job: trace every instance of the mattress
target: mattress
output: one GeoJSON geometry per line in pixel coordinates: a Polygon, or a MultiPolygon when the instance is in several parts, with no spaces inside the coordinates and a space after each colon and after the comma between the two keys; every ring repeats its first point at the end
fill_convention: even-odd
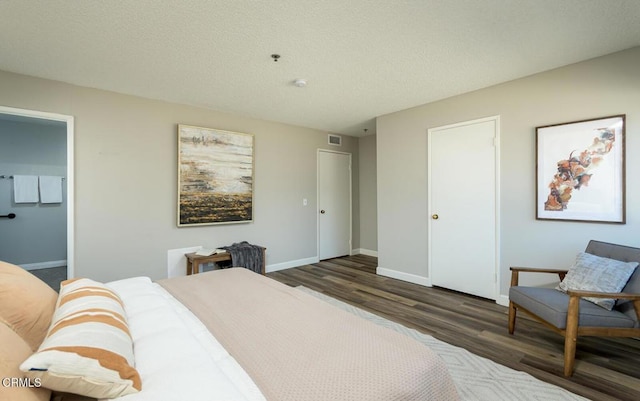
{"type": "Polygon", "coordinates": [[[422,344],[400,333],[374,324],[279,282],[241,268],[231,268],[191,276],[174,278],[158,282],[185,306],[189,308],[246,371],[266,398],[277,401],[377,401],[458,400],[454,384],[444,363],[438,355],[422,344]]]}
{"type": "Polygon", "coordinates": [[[142,380],[142,391],[121,397],[117,401],[326,401],[455,400],[459,399],[454,384],[442,360],[425,346],[406,336],[376,325],[276,281],[240,268],[232,268],[187,277],[173,278],[155,283],[145,276],[107,283],[123,301],[133,342],[135,366],[142,380]]]}
{"type": "Polygon", "coordinates": [[[160,286],[144,276],[107,283],[109,287],[116,291],[123,301],[134,346],[136,368],[141,375],[143,390],[138,393],[120,397],[120,401],[178,401],[182,400],[197,401],[264,401],[265,397],[244,370],[207,329],[192,313],[160,286]]]}

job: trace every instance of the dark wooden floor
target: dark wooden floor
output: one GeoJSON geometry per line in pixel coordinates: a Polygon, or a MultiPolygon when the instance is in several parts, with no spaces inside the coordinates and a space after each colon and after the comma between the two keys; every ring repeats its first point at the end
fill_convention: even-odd
{"type": "Polygon", "coordinates": [[[519,314],[514,336],[507,333],[507,308],[499,305],[492,301],[439,288],[430,288],[376,275],[377,258],[358,255],[327,260],[316,264],[269,273],[268,276],[291,286],[301,285],[349,303],[437,338],[514,369],[524,371],[544,381],[561,386],[573,392],[594,400],[640,400],[640,340],[582,337],[578,339],[575,375],[567,380],[563,375],[563,338],[537,322],[519,314]]]}

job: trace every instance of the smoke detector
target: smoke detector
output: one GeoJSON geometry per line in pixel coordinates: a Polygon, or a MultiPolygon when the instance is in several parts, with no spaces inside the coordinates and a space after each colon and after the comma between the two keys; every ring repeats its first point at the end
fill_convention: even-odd
{"type": "Polygon", "coordinates": [[[300,87],[300,88],[308,86],[307,85],[307,80],[305,79],[296,79],[293,83],[296,87],[300,87]]]}

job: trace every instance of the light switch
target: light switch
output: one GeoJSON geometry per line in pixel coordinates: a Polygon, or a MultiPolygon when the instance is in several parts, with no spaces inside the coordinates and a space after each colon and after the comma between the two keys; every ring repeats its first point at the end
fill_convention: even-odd
{"type": "Polygon", "coordinates": [[[308,205],[308,201],[307,198],[303,198],[303,206],[307,206],[308,205]]]}

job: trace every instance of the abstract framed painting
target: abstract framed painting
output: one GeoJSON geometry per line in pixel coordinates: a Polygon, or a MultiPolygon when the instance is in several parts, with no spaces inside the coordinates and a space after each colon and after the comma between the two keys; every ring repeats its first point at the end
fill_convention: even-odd
{"type": "Polygon", "coordinates": [[[536,219],[625,224],[625,115],[616,115],[607,117],[536,127],[536,219]]]}
{"type": "Polygon", "coordinates": [[[220,224],[244,223],[253,222],[254,144],[254,136],[249,134],[179,124],[178,129],[178,204],[177,227],[220,224]]]}

